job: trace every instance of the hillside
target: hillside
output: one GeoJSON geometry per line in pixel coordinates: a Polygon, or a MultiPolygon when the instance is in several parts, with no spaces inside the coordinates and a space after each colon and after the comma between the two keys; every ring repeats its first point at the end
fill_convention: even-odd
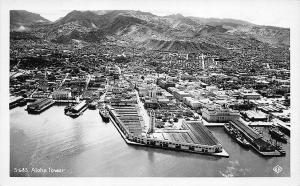
{"type": "Polygon", "coordinates": [[[11,10],[10,13],[10,29],[16,31],[23,31],[28,29],[32,24],[43,23],[50,23],[50,21],[44,18],[38,14],[29,12],[24,10],[11,10]]]}
{"type": "Polygon", "coordinates": [[[151,13],[131,10],[110,10],[88,11],[73,11],[56,21],[52,23],[38,15],[30,12],[17,10],[10,13],[11,21],[11,31],[27,31],[29,35],[35,38],[45,39],[53,42],[62,43],[68,43],[75,39],[87,42],[100,42],[108,37],[113,37],[124,41],[135,46],[144,47],[150,50],[203,51],[226,50],[229,48],[246,48],[257,47],[262,43],[271,47],[289,47],[290,43],[290,30],[287,28],[281,28],[277,27],[256,25],[242,20],[226,19],[208,18],[186,17],[180,14],[175,14],[167,16],[158,16],[151,13]]]}

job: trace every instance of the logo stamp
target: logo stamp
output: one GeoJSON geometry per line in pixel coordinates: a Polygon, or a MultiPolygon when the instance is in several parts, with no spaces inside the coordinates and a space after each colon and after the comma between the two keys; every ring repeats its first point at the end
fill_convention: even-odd
{"type": "Polygon", "coordinates": [[[273,169],[274,172],[278,174],[281,172],[282,172],[283,168],[279,165],[276,165],[273,169]]]}

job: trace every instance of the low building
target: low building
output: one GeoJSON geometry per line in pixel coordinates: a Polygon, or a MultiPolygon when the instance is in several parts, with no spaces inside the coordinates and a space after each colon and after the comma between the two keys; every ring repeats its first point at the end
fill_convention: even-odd
{"type": "Polygon", "coordinates": [[[243,99],[260,99],[261,97],[261,95],[256,92],[250,92],[246,91],[248,92],[241,92],[240,95],[243,99]]]}
{"type": "Polygon", "coordinates": [[[199,100],[195,100],[194,98],[190,97],[184,97],[184,99],[183,99],[185,104],[186,104],[192,108],[192,109],[196,109],[200,108],[202,104],[201,103],[199,100]]]}
{"type": "Polygon", "coordinates": [[[238,119],[240,116],[239,112],[227,108],[223,108],[214,106],[208,106],[201,109],[203,119],[204,119],[209,122],[227,122],[233,119],[238,119]]]}
{"type": "Polygon", "coordinates": [[[157,83],[161,88],[166,89],[170,87],[175,87],[175,83],[168,81],[166,81],[162,79],[158,79],[157,82],[157,83]]]}
{"type": "Polygon", "coordinates": [[[56,100],[60,100],[67,99],[71,98],[71,92],[67,90],[56,90],[58,91],[54,91],[52,94],[52,98],[56,100]]]}
{"type": "Polygon", "coordinates": [[[163,91],[162,94],[162,95],[170,100],[174,98],[174,96],[168,92],[167,91],[163,91]]]}
{"type": "Polygon", "coordinates": [[[176,89],[173,93],[173,94],[175,97],[176,98],[181,101],[184,101],[182,100],[186,97],[190,97],[191,96],[188,92],[177,90],[176,89]]]}
{"type": "Polygon", "coordinates": [[[268,119],[267,115],[264,113],[260,111],[248,110],[249,111],[245,111],[241,112],[242,116],[249,119],[251,121],[267,121],[268,119]]]}

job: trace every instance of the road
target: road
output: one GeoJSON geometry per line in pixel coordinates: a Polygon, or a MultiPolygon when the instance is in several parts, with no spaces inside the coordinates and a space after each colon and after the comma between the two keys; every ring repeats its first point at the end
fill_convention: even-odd
{"type": "Polygon", "coordinates": [[[58,88],[59,90],[63,84],[68,76],[69,74],[68,72],[65,77],[60,84],[58,88]]]}

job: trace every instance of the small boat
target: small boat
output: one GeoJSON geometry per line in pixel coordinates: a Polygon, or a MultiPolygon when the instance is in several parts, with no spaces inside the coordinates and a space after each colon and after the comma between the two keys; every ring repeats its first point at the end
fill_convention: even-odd
{"type": "Polygon", "coordinates": [[[109,123],[109,113],[105,108],[104,106],[100,106],[99,109],[99,113],[102,118],[103,121],[107,123],[108,121],[109,123]]]}
{"type": "Polygon", "coordinates": [[[244,147],[249,148],[250,147],[250,143],[245,139],[239,136],[240,137],[236,137],[237,142],[244,147]]]}
{"type": "Polygon", "coordinates": [[[72,107],[72,104],[67,105],[64,109],[64,113],[66,114],[72,107]]]}
{"type": "Polygon", "coordinates": [[[97,106],[97,102],[94,101],[90,103],[88,107],[89,107],[89,109],[95,110],[97,106]]]}
{"type": "Polygon", "coordinates": [[[272,127],[269,131],[269,133],[273,139],[274,138],[276,140],[286,143],[287,143],[287,139],[284,134],[280,131],[273,127],[273,129],[272,127]]]}
{"type": "Polygon", "coordinates": [[[27,105],[27,101],[24,99],[19,102],[19,106],[26,106],[27,105]]]}
{"type": "Polygon", "coordinates": [[[282,156],[285,156],[286,155],[286,151],[282,149],[278,149],[278,150],[282,156]]]}
{"type": "Polygon", "coordinates": [[[244,138],[241,135],[238,130],[234,128],[227,124],[225,124],[224,127],[225,132],[227,132],[230,137],[231,137],[237,141],[237,143],[246,148],[249,148],[251,146],[249,142],[244,138]]]}
{"type": "Polygon", "coordinates": [[[280,152],[281,155],[284,156],[286,155],[286,151],[281,147],[283,146],[276,146],[276,150],[279,152],[280,152]]]}
{"type": "Polygon", "coordinates": [[[227,124],[225,124],[224,127],[225,132],[227,132],[231,137],[235,137],[235,135],[232,127],[227,124]]]}

